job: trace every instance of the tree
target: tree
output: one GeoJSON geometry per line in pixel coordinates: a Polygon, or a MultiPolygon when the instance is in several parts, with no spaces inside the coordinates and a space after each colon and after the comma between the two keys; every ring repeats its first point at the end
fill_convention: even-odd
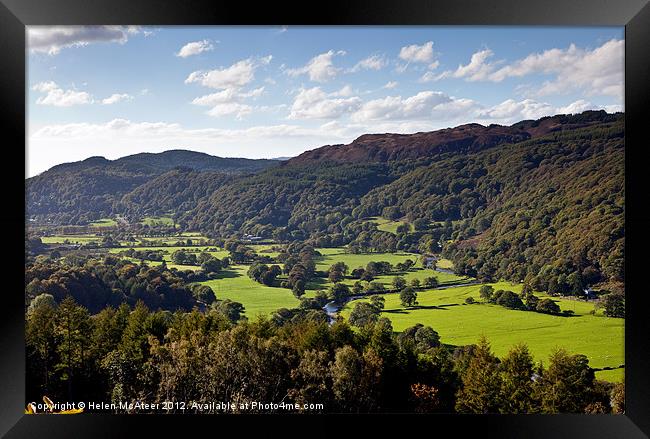
{"type": "Polygon", "coordinates": [[[67,383],[68,387],[68,395],[71,400],[73,399],[73,383],[77,372],[83,373],[89,359],[89,341],[91,329],[91,323],[89,314],[87,309],[77,304],[71,296],[67,296],[59,305],[56,311],[56,317],[55,332],[60,341],[58,345],[59,363],[55,365],[56,369],[62,372],[61,379],[67,383]]]}
{"type": "Polygon", "coordinates": [[[417,293],[412,288],[408,287],[402,290],[400,294],[400,299],[402,306],[411,307],[417,305],[417,293]]]}
{"type": "Polygon", "coordinates": [[[492,297],[492,295],[494,291],[493,287],[489,285],[482,285],[479,291],[480,295],[480,297],[484,300],[489,302],[492,297]]]}
{"type": "Polygon", "coordinates": [[[430,276],[432,277],[426,277],[424,280],[424,286],[427,288],[437,288],[439,284],[438,279],[434,276],[430,276]]]}
{"type": "Polygon", "coordinates": [[[215,295],[211,287],[207,285],[203,284],[198,284],[193,287],[192,291],[195,298],[199,301],[204,303],[208,305],[212,304],[216,299],[215,295]]]}
{"type": "Polygon", "coordinates": [[[329,269],[330,273],[332,271],[337,271],[343,274],[344,275],[348,273],[349,267],[343,262],[336,262],[336,263],[332,265],[329,269]]]}
{"type": "Polygon", "coordinates": [[[36,296],[31,302],[28,309],[28,314],[32,314],[36,309],[40,307],[45,306],[49,307],[53,309],[57,306],[53,296],[50,294],[44,293],[36,296]]]}
{"type": "Polygon", "coordinates": [[[411,288],[412,286],[415,290],[416,289],[420,288],[421,284],[421,282],[419,279],[415,278],[410,282],[411,288]]]}
{"type": "Polygon", "coordinates": [[[609,317],[625,318],[625,295],[622,293],[614,292],[603,296],[603,300],[604,314],[609,317]]]}
{"type": "Polygon", "coordinates": [[[538,305],[540,301],[540,299],[531,292],[525,295],[525,304],[527,309],[531,311],[536,311],[538,305]]]}
{"type": "Polygon", "coordinates": [[[462,388],[457,392],[456,405],[456,410],[461,413],[474,413],[478,414],[499,413],[501,405],[501,377],[499,373],[499,360],[492,354],[489,343],[485,337],[481,337],[470,359],[467,367],[461,376],[462,382],[462,388]]]}
{"type": "Polygon", "coordinates": [[[303,295],[305,294],[305,284],[304,280],[300,279],[295,282],[293,286],[292,291],[295,297],[299,298],[303,295]]]}
{"type": "Polygon", "coordinates": [[[417,218],[413,223],[413,225],[416,231],[422,231],[427,229],[428,227],[428,222],[427,220],[422,218],[417,218]]]}
{"type": "Polygon", "coordinates": [[[213,272],[215,273],[219,272],[222,268],[222,264],[221,263],[217,258],[212,257],[208,259],[201,263],[201,269],[207,273],[211,273],[213,272]]]}
{"type": "Polygon", "coordinates": [[[398,225],[396,229],[397,234],[406,234],[410,232],[410,227],[408,223],[402,223],[398,225]]]}
{"type": "Polygon", "coordinates": [[[414,337],[415,345],[416,349],[420,352],[425,352],[431,348],[435,348],[440,346],[440,337],[438,333],[429,326],[423,326],[418,328],[415,332],[414,337]]]}
{"type": "Polygon", "coordinates": [[[381,296],[376,295],[371,297],[370,298],[370,303],[378,309],[380,310],[384,309],[385,305],[385,298],[381,296]]]}
{"type": "Polygon", "coordinates": [[[503,359],[500,366],[501,388],[501,413],[506,414],[523,414],[534,413],[537,408],[537,404],[533,396],[533,359],[526,345],[522,344],[518,344],[513,347],[503,359]]]}
{"type": "Polygon", "coordinates": [[[380,309],[374,305],[370,303],[366,302],[357,302],[354,307],[348,319],[351,325],[361,327],[377,321],[379,317],[380,309]]]}
{"type": "Polygon", "coordinates": [[[392,281],[392,285],[396,290],[400,291],[404,289],[407,285],[407,283],[404,277],[400,276],[395,276],[392,281]]]}
{"type": "Polygon", "coordinates": [[[594,371],[589,365],[587,357],[583,355],[570,355],[564,350],[560,349],[551,354],[549,366],[535,383],[535,389],[541,401],[541,409],[543,413],[584,413],[586,407],[591,401],[590,395],[594,380],[594,371]]]}
{"type": "Polygon", "coordinates": [[[536,312],[551,314],[560,314],[560,308],[554,300],[546,298],[539,301],[536,308],[536,312]]]}
{"type": "Polygon", "coordinates": [[[27,359],[27,379],[28,393],[31,394],[29,387],[39,387],[33,390],[39,395],[50,394],[52,377],[54,373],[55,356],[57,349],[57,344],[55,328],[56,310],[49,299],[40,299],[37,306],[31,307],[26,319],[25,340],[27,359]]]}
{"type": "Polygon", "coordinates": [[[472,296],[468,296],[465,300],[466,305],[467,304],[471,304],[475,303],[475,301],[473,297],[472,296]]]}
{"type": "Polygon", "coordinates": [[[206,251],[200,253],[197,259],[198,264],[202,264],[210,260],[211,259],[215,259],[213,258],[215,257],[206,251]]]}
{"type": "Polygon", "coordinates": [[[344,276],[342,272],[340,271],[334,270],[330,270],[328,276],[329,281],[333,283],[342,282],[340,281],[344,280],[344,276]]]}
{"type": "Polygon", "coordinates": [[[349,288],[346,284],[340,283],[335,283],[329,290],[329,296],[330,300],[340,304],[344,302],[348,298],[350,293],[349,288]]]}
{"type": "Polygon", "coordinates": [[[225,299],[213,303],[213,309],[218,313],[226,317],[230,322],[235,323],[240,320],[243,316],[242,315],[245,311],[244,307],[241,303],[233,301],[229,299],[225,299]]]}
{"type": "Polygon", "coordinates": [[[515,293],[511,291],[505,290],[499,297],[496,301],[497,304],[511,309],[523,309],[524,305],[520,297],[515,293]]]}

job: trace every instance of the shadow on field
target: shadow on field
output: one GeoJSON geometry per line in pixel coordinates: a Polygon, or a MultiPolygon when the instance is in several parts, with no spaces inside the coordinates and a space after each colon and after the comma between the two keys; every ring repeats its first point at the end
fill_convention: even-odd
{"type": "Polygon", "coordinates": [[[225,270],[220,272],[219,271],[218,277],[217,275],[215,279],[235,278],[243,276],[242,274],[232,270],[225,270]]]}
{"type": "Polygon", "coordinates": [[[328,280],[324,278],[313,278],[306,284],[306,289],[311,290],[315,290],[324,289],[325,286],[328,282],[328,280]]]}
{"type": "Polygon", "coordinates": [[[418,305],[406,308],[395,309],[391,310],[383,310],[382,313],[401,314],[405,314],[412,310],[447,310],[448,307],[457,306],[460,304],[456,303],[452,303],[454,304],[432,305],[427,306],[423,305],[422,306],[418,305]]]}

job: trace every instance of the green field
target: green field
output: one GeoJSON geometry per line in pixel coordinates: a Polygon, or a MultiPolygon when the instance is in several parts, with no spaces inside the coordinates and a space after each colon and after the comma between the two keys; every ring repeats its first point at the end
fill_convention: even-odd
{"type": "MultiPolygon", "coordinates": [[[[470,296],[479,301],[479,285],[422,291],[418,292],[419,306],[412,309],[403,309],[396,294],[385,294],[386,307],[382,315],[391,319],[395,332],[420,323],[433,327],[441,336],[442,342],[452,345],[463,345],[475,343],[480,335],[485,334],[492,344],[493,352],[502,357],[513,344],[520,342],[526,343],[537,360],[547,361],[548,356],[555,347],[562,347],[573,353],[583,353],[589,357],[591,366],[595,368],[611,367],[617,369],[597,371],[597,377],[610,381],[621,381],[625,370],[616,367],[624,363],[624,320],[589,314],[595,306],[591,303],[554,298],[562,308],[574,311],[576,317],[560,317],[531,312],[510,310],[496,305],[482,303],[464,305],[465,298],[470,296]]],[[[248,265],[237,265],[224,270],[220,278],[204,282],[213,289],[218,299],[229,299],[242,303],[249,319],[261,314],[267,315],[280,308],[291,308],[297,306],[299,302],[289,289],[265,286],[250,279],[247,275],[248,265]]],[[[353,254],[347,253],[345,248],[317,248],[321,255],[315,258],[317,270],[327,272],[330,266],[337,262],[343,262],[351,269],[366,266],[369,262],[387,261],[394,265],[407,259],[415,261],[415,266],[407,272],[398,274],[409,280],[436,276],[441,285],[470,281],[469,278],[423,268],[417,254],[401,252],[353,254]]],[[[199,266],[178,265],[171,263],[171,254],[178,249],[193,251],[197,254],[215,246],[184,246],[133,246],[137,250],[161,250],[169,268],[197,270],[199,266]]],[[[94,234],[43,236],[43,243],[50,244],[99,242],[103,238],[94,234]]],[[[178,236],[138,239],[138,241],[157,240],[172,244],[178,241],[208,239],[195,232],[186,232],[178,236]]],[[[311,298],[318,289],[326,290],[332,285],[327,278],[317,278],[308,283],[306,296],[311,298]]],[[[249,244],[258,254],[276,257],[278,253],[272,244],[249,244]]],[[[521,284],[498,283],[492,285],[497,289],[509,289],[519,293],[521,284]]],[[[394,274],[377,276],[374,281],[383,283],[386,288],[390,288],[394,274]]],[[[437,264],[438,268],[450,270],[454,266],[450,260],[440,259],[437,264]]],[[[221,249],[209,253],[220,259],[229,255],[227,251],[221,249]]],[[[392,222],[379,218],[385,228],[397,227],[400,222],[392,222]]],[[[340,312],[347,318],[355,302],[354,300],[340,312]]],[[[110,253],[119,253],[130,247],[108,249],[110,253]]],[[[343,282],[351,287],[357,281],[348,277],[343,282]]],[[[149,265],[156,266],[161,262],[147,261],[149,265]]]]}
{"type": "MultiPolygon", "coordinates": [[[[451,345],[464,345],[476,343],[480,335],[485,335],[491,343],[493,351],[499,356],[505,355],[512,345],[522,342],[527,344],[536,360],[547,362],[549,354],[557,347],[561,347],[572,353],[580,353],[588,356],[591,366],[595,368],[611,367],[615,368],[625,363],[624,354],[624,320],[589,314],[595,305],[591,303],[562,299],[555,299],[563,310],[569,309],[574,311],[575,317],[553,316],[534,312],[510,310],[497,305],[480,303],[469,305],[464,304],[465,298],[469,296],[479,299],[479,285],[418,292],[418,306],[408,310],[401,306],[398,294],[385,294],[386,305],[382,315],[391,319],[395,331],[401,331],[418,323],[430,326],[440,334],[442,342],[451,345]]],[[[608,371],[598,371],[597,378],[621,382],[625,369],[615,369],[608,371]]],[[[496,289],[507,289],[517,292],[521,291],[521,285],[513,285],[504,282],[491,285],[496,289]]],[[[347,318],[356,301],[351,301],[340,313],[347,318]]]]}
{"type": "Polygon", "coordinates": [[[222,273],[222,278],[208,281],[202,283],[210,286],[219,300],[227,298],[242,303],[245,307],[246,311],[245,315],[249,318],[253,318],[258,315],[262,314],[267,315],[280,308],[294,308],[298,306],[299,300],[295,298],[291,290],[283,288],[269,287],[256,282],[250,279],[246,274],[249,266],[238,265],[230,267],[222,273]]]}
{"type": "Polygon", "coordinates": [[[144,217],[140,222],[141,224],[150,226],[174,226],[174,221],[172,217],[168,216],[152,216],[150,217],[144,217]]]}
{"type": "Polygon", "coordinates": [[[402,224],[408,224],[411,231],[413,227],[408,223],[403,221],[399,221],[391,220],[381,217],[371,217],[364,219],[364,222],[370,222],[376,224],[378,230],[389,232],[397,235],[397,227],[402,224]]]}
{"type": "Polygon", "coordinates": [[[117,226],[117,222],[113,219],[109,218],[103,218],[101,219],[96,221],[89,224],[89,226],[98,227],[112,227],[117,226]]]}
{"type": "MultiPolygon", "coordinates": [[[[416,262],[414,268],[404,273],[399,273],[399,275],[404,277],[408,281],[417,278],[422,282],[426,277],[435,276],[441,285],[466,281],[470,278],[460,276],[450,273],[445,273],[428,269],[424,269],[418,259],[419,255],[411,253],[377,253],[355,254],[345,253],[345,249],[341,248],[317,248],[315,249],[323,255],[315,258],[316,264],[316,269],[320,271],[328,271],[329,267],[337,262],[343,262],[348,266],[350,271],[359,267],[365,267],[370,262],[387,261],[394,265],[403,261],[410,259],[416,262]]],[[[393,279],[397,274],[392,274],[379,276],[373,281],[383,283],[385,287],[389,288],[393,279]]],[[[314,289],[324,289],[332,285],[325,279],[319,279],[319,285],[309,285],[314,289]]],[[[343,282],[351,287],[356,280],[348,277],[343,282]]]]}
{"type": "MultiPolygon", "coordinates": [[[[199,246],[195,247],[169,246],[162,246],[160,247],[153,246],[149,247],[131,247],[113,248],[109,249],[109,253],[120,253],[129,249],[129,248],[133,248],[138,251],[163,251],[163,259],[168,263],[172,261],[171,256],[176,250],[184,250],[196,254],[197,256],[209,248],[215,248],[215,246],[199,246]]],[[[221,259],[229,255],[229,252],[224,250],[220,250],[214,251],[207,252],[215,257],[221,259]]],[[[193,267],[194,269],[198,269],[200,267],[193,267]]]]}
{"type": "Polygon", "coordinates": [[[437,267],[443,269],[453,269],[453,262],[447,259],[439,259],[436,264],[437,267]]]}
{"type": "Polygon", "coordinates": [[[61,235],[49,236],[41,237],[41,241],[45,244],[63,244],[67,242],[77,244],[85,244],[93,241],[97,242],[101,242],[102,238],[101,236],[97,236],[93,234],[85,234],[83,235],[61,235]]]}

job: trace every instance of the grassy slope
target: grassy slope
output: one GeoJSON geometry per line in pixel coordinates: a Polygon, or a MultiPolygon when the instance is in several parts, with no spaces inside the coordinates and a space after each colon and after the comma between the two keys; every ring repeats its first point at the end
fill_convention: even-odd
{"type": "Polygon", "coordinates": [[[154,216],[150,217],[146,217],[142,219],[141,224],[151,226],[158,225],[173,226],[174,224],[172,217],[168,216],[154,216]]]}
{"type": "Polygon", "coordinates": [[[227,298],[241,303],[245,306],[246,311],[245,315],[250,318],[254,318],[257,314],[268,314],[280,308],[294,308],[298,306],[299,302],[293,295],[291,290],[283,288],[269,287],[253,281],[247,275],[248,266],[239,265],[230,267],[223,272],[222,278],[208,281],[202,283],[210,286],[218,299],[223,299],[227,298]]]}
{"type": "Polygon", "coordinates": [[[401,224],[408,223],[401,221],[397,221],[391,220],[381,217],[370,217],[363,220],[366,222],[376,223],[377,229],[383,231],[389,232],[397,235],[397,227],[401,224]]]}
{"type": "MultiPolygon", "coordinates": [[[[624,363],[624,320],[589,314],[593,307],[592,303],[558,299],[561,309],[571,309],[576,313],[576,317],[562,317],[524,311],[509,310],[500,306],[480,303],[471,305],[463,305],[466,297],[471,296],[478,300],[480,285],[422,292],[418,294],[419,307],[412,309],[402,308],[397,294],[385,294],[386,306],[382,315],[391,319],[395,331],[400,331],[419,322],[432,327],[440,334],[444,343],[455,345],[474,344],[482,333],[488,337],[496,354],[503,357],[514,343],[522,342],[527,344],[536,360],[546,361],[554,348],[561,347],[572,353],[581,353],[587,355],[593,368],[616,367],[624,363]]],[[[623,377],[623,368],[610,371],[597,372],[597,378],[620,382],[623,377]]],[[[508,289],[519,292],[522,286],[506,283],[492,284],[497,289],[508,289]]],[[[347,318],[355,302],[350,302],[341,313],[347,318]]]]}

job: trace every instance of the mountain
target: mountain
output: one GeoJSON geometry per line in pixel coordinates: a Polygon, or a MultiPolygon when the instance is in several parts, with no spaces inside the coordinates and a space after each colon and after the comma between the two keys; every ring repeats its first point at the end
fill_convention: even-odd
{"type": "Polygon", "coordinates": [[[214,156],[204,153],[186,150],[169,150],[161,153],[140,153],[123,157],[115,160],[108,160],[103,157],[91,157],[82,161],[58,165],[45,172],[62,172],[77,171],[92,168],[100,168],[150,174],[159,174],[178,167],[184,167],[198,171],[217,171],[229,173],[255,172],[278,164],[274,159],[225,158],[214,156]]]}
{"type": "MultiPolygon", "coordinates": [[[[119,203],[122,196],[174,169],[182,169],[186,171],[208,172],[219,181],[222,177],[215,174],[234,175],[257,172],[279,164],[281,162],[265,159],[223,158],[197,152],[182,150],[171,150],[160,153],[142,153],[111,160],[101,157],[91,157],[82,161],[58,165],[26,181],[27,212],[30,217],[55,223],[82,224],[104,216],[115,215],[129,209],[119,203]]],[[[177,187],[169,186],[170,192],[177,192],[177,187]]]]}
{"type": "Polygon", "coordinates": [[[28,214],[60,224],[82,224],[103,216],[125,214],[132,217],[173,212],[182,226],[215,237],[228,237],[246,233],[283,240],[302,240],[319,247],[347,245],[351,251],[377,252],[406,250],[423,253],[440,252],[454,261],[457,271],[484,279],[507,279],[519,282],[532,276],[545,288],[624,281],[624,114],[591,111],[575,115],[561,115],[519,122],[510,126],[469,124],[428,133],[363,135],[348,145],[328,145],[282,162],[270,160],[224,159],[187,151],[171,151],[160,154],[139,154],[112,161],[97,157],[56,167],[27,181],[28,214]],[[370,218],[378,216],[410,223],[411,233],[391,233],[379,230],[370,218]]]}
{"type": "Polygon", "coordinates": [[[533,121],[523,121],[511,126],[468,124],[431,132],[422,132],[414,134],[367,134],[361,136],[348,145],[328,145],[303,153],[287,162],[288,165],[297,165],[321,161],[356,162],[380,161],[381,162],[420,158],[450,152],[466,154],[480,151],[501,144],[518,142],[546,135],[551,132],[581,128],[613,119],[613,115],[607,115],[597,111],[581,113],[580,117],[560,115],[533,121]]]}

